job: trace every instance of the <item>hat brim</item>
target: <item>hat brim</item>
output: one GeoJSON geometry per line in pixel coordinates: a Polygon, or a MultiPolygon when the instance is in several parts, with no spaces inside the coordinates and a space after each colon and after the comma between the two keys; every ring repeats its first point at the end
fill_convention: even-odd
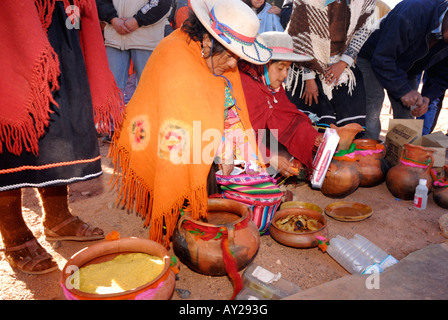
{"type": "Polygon", "coordinates": [[[297,62],[304,62],[313,60],[314,59],[310,56],[293,53],[292,52],[288,53],[279,53],[273,52],[271,59],[272,60],[286,61],[297,62]]]}
{"type": "Polygon", "coordinates": [[[194,13],[205,28],[213,37],[216,40],[226,48],[243,59],[254,64],[260,65],[265,64],[271,60],[272,52],[266,45],[263,39],[258,34],[256,37],[254,43],[250,45],[245,45],[231,39],[228,39],[232,42],[229,44],[216,33],[211,26],[212,22],[210,16],[210,11],[216,3],[216,0],[189,0],[194,13]]]}

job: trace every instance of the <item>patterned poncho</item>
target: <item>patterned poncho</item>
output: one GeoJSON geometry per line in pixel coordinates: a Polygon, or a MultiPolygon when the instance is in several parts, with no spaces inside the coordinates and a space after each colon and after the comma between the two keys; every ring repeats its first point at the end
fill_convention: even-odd
{"type": "MultiPolygon", "coordinates": [[[[313,0],[294,0],[293,5],[293,11],[286,32],[292,36],[294,43],[294,52],[298,54],[308,55],[315,58],[310,61],[298,64],[299,67],[304,67],[314,71],[318,74],[322,75],[327,67],[331,64],[339,61],[340,57],[331,57],[331,42],[329,24],[330,24],[328,4],[335,1],[313,0]]],[[[374,26],[375,18],[373,14],[375,9],[375,0],[350,0],[348,5],[350,13],[350,21],[347,30],[344,47],[341,52],[354,58],[357,54],[368,37],[374,26]]],[[[353,77],[347,67],[346,82],[353,86],[353,77]]],[[[332,88],[324,88],[325,91],[331,96],[331,92],[332,88]]],[[[291,78],[288,85],[291,86],[291,78]]]]}

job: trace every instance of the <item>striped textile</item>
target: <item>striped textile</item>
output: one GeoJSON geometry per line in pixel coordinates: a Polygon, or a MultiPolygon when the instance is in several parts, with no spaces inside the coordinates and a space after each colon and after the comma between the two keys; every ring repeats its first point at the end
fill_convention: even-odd
{"type": "Polygon", "coordinates": [[[272,218],[280,205],[282,200],[283,193],[276,184],[274,179],[268,175],[261,174],[259,175],[245,175],[227,176],[217,175],[217,181],[223,191],[223,198],[234,200],[246,204],[251,208],[252,214],[252,220],[258,227],[260,234],[264,234],[269,229],[272,218]]]}

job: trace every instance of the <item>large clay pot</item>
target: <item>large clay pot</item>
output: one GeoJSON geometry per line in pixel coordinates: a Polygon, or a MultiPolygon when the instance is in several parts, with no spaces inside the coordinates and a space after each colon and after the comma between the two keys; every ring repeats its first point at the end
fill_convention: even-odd
{"type": "Polygon", "coordinates": [[[228,247],[233,254],[238,270],[242,269],[250,263],[255,257],[260,245],[260,237],[258,228],[252,220],[249,206],[233,200],[223,199],[208,199],[208,213],[207,222],[192,219],[188,211],[180,218],[173,235],[173,249],[177,257],[185,264],[193,270],[202,274],[217,276],[223,276],[227,274],[226,267],[224,259],[222,241],[228,240],[228,247]]]}
{"type": "Polygon", "coordinates": [[[379,140],[373,139],[356,139],[352,142],[356,145],[358,161],[361,173],[361,178],[360,187],[370,187],[375,186],[381,183],[385,180],[386,174],[383,164],[383,160],[385,156],[385,146],[379,140]]]}
{"type": "Polygon", "coordinates": [[[441,179],[437,179],[434,181],[433,196],[434,202],[439,206],[443,208],[448,209],[448,165],[444,165],[443,170],[444,175],[441,179]]]}
{"type": "Polygon", "coordinates": [[[432,179],[430,173],[434,162],[433,153],[436,151],[433,149],[416,145],[404,144],[404,148],[401,156],[400,163],[390,169],[387,174],[386,179],[386,183],[389,190],[395,197],[404,200],[413,200],[416,188],[420,179],[426,179],[428,190],[431,191],[432,185],[432,179]]]}
{"type": "Polygon", "coordinates": [[[105,240],[92,245],[78,252],[68,260],[62,271],[61,280],[61,284],[65,297],[69,300],[166,300],[170,299],[174,291],[175,285],[175,276],[174,271],[170,268],[171,259],[165,247],[154,241],[146,239],[132,238],[121,238],[123,239],[109,241],[105,240]],[[108,261],[120,254],[134,253],[146,253],[163,259],[164,267],[161,273],[152,281],[136,288],[119,293],[107,294],[96,294],[83,292],[74,287],[70,281],[70,277],[75,270],[82,267],[90,264],[108,261]]]}
{"type": "MultiPolygon", "coordinates": [[[[334,156],[327,171],[324,181],[321,188],[321,192],[326,196],[333,198],[343,198],[351,194],[359,187],[361,180],[361,173],[358,161],[354,160],[345,160],[343,156],[341,158],[334,156]]],[[[343,150],[348,150],[350,147],[356,134],[362,131],[362,126],[356,123],[351,123],[342,127],[338,127],[331,125],[337,132],[340,138],[336,152],[343,150]]]]}

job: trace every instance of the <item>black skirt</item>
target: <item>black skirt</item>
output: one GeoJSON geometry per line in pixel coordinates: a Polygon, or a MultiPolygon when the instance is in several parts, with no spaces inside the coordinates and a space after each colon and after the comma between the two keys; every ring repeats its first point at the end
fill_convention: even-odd
{"type": "Polygon", "coordinates": [[[51,105],[50,123],[45,134],[39,141],[39,152],[38,157],[27,151],[18,156],[9,153],[4,149],[0,157],[0,191],[26,187],[40,187],[62,185],[97,177],[102,174],[100,154],[97,135],[93,118],[93,108],[88,79],[79,37],[79,30],[66,28],[65,22],[67,18],[62,2],[56,1],[51,24],[48,30],[48,37],[50,42],[59,58],[61,74],[59,78],[60,89],[52,95],[59,106],[51,105]]]}

